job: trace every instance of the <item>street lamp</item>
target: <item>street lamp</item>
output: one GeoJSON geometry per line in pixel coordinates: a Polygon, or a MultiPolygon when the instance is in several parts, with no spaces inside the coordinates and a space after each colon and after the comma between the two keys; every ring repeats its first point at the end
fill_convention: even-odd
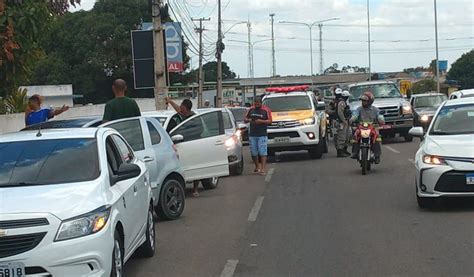
{"type": "MultiPolygon", "coordinates": [[[[294,21],[281,21],[278,23],[284,24],[301,26],[305,26],[308,27],[309,31],[310,43],[310,53],[311,73],[311,81],[313,84],[313,78],[312,78],[314,74],[313,59],[312,30],[312,28],[318,25],[319,28],[322,28],[322,23],[325,22],[338,20],[341,18],[332,18],[330,19],[329,19],[318,21],[311,23],[300,22],[294,21]]],[[[320,42],[320,50],[322,50],[322,42],[320,42]]],[[[320,31],[320,41],[322,36],[320,31]]],[[[321,71],[323,70],[321,67],[321,71]]]]}
{"type": "Polygon", "coordinates": [[[439,61],[439,57],[438,38],[438,29],[437,10],[437,2],[438,1],[434,0],[434,8],[435,26],[435,30],[436,56],[436,69],[437,87],[437,92],[440,93],[440,78],[439,61]]]}
{"type": "Polygon", "coordinates": [[[224,35],[228,33],[232,29],[238,25],[242,24],[246,24],[249,22],[245,21],[242,21],[235,23],[229,28],[224,32],[224,35]]]}

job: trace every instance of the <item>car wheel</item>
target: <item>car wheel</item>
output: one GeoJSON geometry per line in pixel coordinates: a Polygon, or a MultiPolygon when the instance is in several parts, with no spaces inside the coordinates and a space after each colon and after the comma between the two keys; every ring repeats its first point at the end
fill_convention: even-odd
{"type": "Polygon", "coordinates": [[[208,190],[217,188],[219,181],[219,177],[214,177],[212,178],[201,180],[201,183],[204,188],[208,190]]]}
{"type": "Polygon", "coordinates": [[[230,171],[231,171],[231,175],[238,176],[243,174],[244,166],[244,164],[243,155],[239,164],[233,166],[230,171]]]}
{"type": "Polygon", "coordinates": [[[137,254],[141,257],[153,257],[155,253],[155,227],[153,219],[153,208],[151,204],[150,207],[148,211],[147,221],[146,238],[145,242],[142,244],[138,250],[137,254]]]}
{"type": "Polygon", "coordinates": [[[123,243],[120,235],[118,231],[116,230],[114,234],[114,247],[112,255],[112,260],[111,277],[122,277],[123,275],[123,243]]]}
{"type": "Polygon", "coordinates": [[[166,179],[161,189],[159,202],[155,209],[156,214],[162,219],[167,220],[174,220],[180,217],[184,210],[185,202],[185,194],[183,186],[181,182],[175,179],[166,179]]]}
{"type": "MultiPolygon", "coordinates": [[[[323,156],[324,150],[324,140],[322,140],[320,139],[318,144],[314,147],[309,150],[309,154],[312,160],[313,159],[319,159],[323,156]]],[[[321,138],[321,134],[319,137],[321,138]]]]}
{"type": "Polygon", "coordinates": [[[327,134],[326,135],[326,136],[324,140],[324,153],[328,153],[329,149],[329,138],[327,134]]]}
{"type": "Polygon", "coordinates": [[[408,142],[412,142],[413,140],[413,136],[412,136],[409,134],[405,134],[404,137],[405,141],[408,142]]]}

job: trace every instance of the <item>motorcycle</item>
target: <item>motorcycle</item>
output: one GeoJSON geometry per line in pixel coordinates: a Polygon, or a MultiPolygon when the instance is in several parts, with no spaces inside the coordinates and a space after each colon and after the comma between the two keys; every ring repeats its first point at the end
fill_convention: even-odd
{"type": "Polygon", "coordinates": [[[370,171],[373,164],[375,160],[373,149],[373,145],[375,144],[377,137],[377,132],[375,128],[372,124],[368,123],[359,124],[354,134],[356,142],[360,145],[358,156],[358,161],[360,164],[362,171],[362,175],[366,175],[368,171],[370,171]]]}

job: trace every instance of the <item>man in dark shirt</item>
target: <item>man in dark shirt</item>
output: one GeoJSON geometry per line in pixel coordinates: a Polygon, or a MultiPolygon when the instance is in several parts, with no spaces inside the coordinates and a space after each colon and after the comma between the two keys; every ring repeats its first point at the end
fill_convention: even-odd
{"type": "Polygon", "coordinates": [[[249,136],[249,140],[251,152],[252,157],[255,164],[255,173],[259,173],[261,175],[266,175],[267,153],[268,136],[267,131],[268,125],[271,125],[272,121],[271,110],[267,107],[262,105],[262,101],[259,97],[255,99],[254,106],[248,112],[245,117],[245,122],[250,124],[249,136]]]}
{"type": "Polygon", "coordinates": [[[171,105],[180,116],[183,121],[195,115],[195,114],[192,110],[192,104],[191,100],[187,99],[184,99],[181,104],[182,105],[179,105],[172,100],[172,99],[168,97],[167,96],[165,100],[167,104],[171,105]]]}
{"type": "Polygon", "coordinates": [[[115,98],[106,104],[103,118],[103,122],[111,121],[119,119],[132,117],[141,116],[140,110],[136,102],[132,99],[125,96],[127,88],[126,82],[122,79],[118,79],[114,81],[112,88],[115,98]]]}

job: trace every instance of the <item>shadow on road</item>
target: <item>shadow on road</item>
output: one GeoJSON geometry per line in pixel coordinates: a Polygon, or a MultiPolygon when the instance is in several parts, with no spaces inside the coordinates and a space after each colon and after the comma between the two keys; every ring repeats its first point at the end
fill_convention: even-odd
{"type": "Polygon", "coordinates": [[[464,212],[474,212],[474,198],[470,197],[467,197],[463,198],[448,198],[438,199],[433,207],[429,209],[425,209],[421,211],[434,213],[447,212],[457,212],[455,213],[464,212]]]}

